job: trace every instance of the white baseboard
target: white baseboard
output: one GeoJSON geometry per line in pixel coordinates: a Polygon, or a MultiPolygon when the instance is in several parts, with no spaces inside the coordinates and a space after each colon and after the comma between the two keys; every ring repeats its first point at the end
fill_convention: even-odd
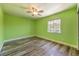
{"type": "Polygon", "coordinates": [[[7,42],[14,41],[15,40],[19,40],[25,38],[33,37],[33,35],[29,35],[31,36],[23,36],[10,39],[2,41],[1,43],[0,41],[0,52],[2,48],[4,43],[7,42]]]}
{"type": "Polygon", "coordinates": [[[3,46],[4,42],[2,42],[4,41],[0,42],[0,53],[3,46]]]}
{"type": "Polygon", "coordinates": [[[29,35],[31,36],[22,36],[14,38],[8,39],[9,40],[4,40],[4,42],[8,42],[16,40],[19,40],[25,38],[33,37],[33,35],[29,35]]]}
{"type": "Polygon", "coordinates": [[[73,45],[63,42],[54,40],[41,36],[37,36],[37,37],[49,40],[55,42],[59,43],[60,44],[61,44],[72,47],[77,49],[78,50],[77,46],[73,45]]]}
{"type": "MultiPolygon", "coordinates": [[[[10,39],[6,40],[5,40],[2,42],[0,42],[0,52],[1,50],[1,49],[4,43],[7,42],[15,40],[19,40],[24,38],[35,37],[32,35],[30,36],[23,36],[10,39]]],[[[77,48],[75,49],[79,49],[74,45],[71,45],[67,43],[59,41],[49,39],[45,37],[41,36],[36,36],[42,38],[53,41],[54,42],[55,42],[66,45],[72,47],[77,48]]]]}

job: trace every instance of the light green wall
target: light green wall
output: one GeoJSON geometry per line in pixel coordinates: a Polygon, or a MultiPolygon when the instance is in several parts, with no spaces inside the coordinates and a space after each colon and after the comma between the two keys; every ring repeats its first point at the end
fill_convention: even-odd
{"type": "Polygon", "coordinates": [[[3,14],[1,6],[0,7],[0,43],[3,39],[3,14]]]}
{"type": "Polygon", "coordinates": [[[58,41],[69,44],[70,45],[72,45],[76,47],[77,45],[77,13],[76,9],[77,9],[75,5],[74,7],[68,10],[66,10],[62,12],[56,14],[46,17],[34,20],[33,20],[29,18],[24,18],[16,16],[6,14],[5,12],[4,15],[4,40],[7,40],[13,38],[24,36],[31,36],[31,35],[44,37],[50,39],[51,41],[56,40],[54,41],[58,41]],[[62,20],[61,29],[62,33],[59,34],[51,33],[48,32],[48,27],[47,23],[48,25],[48,20],[52,20],[57,18],[60,18],[62,20]]]}
{"type": "Polygon", "coordinates": [[[1,49],[3,45],[3,13],[1,5],[0,8],[0,52],[1,50],[1,49]]]}
{"type": "Polygon", "coordinates": [[[24,18],[16,16],[11,15],[4,13],[4,40],[11,39],[11,38],[15,38],[25,36],[30,36],[34,34],[34,22],[33,24],[34,21],[28,18],[24,18]]]}
{"type": "Polygon", "coordinates": [[[58,13],[54,15],[52,15],[48,17],[41,18],[36,21],[37,25],[36,23],[36,28],[37,34],[35,35],[39,36],[53,40],[58,41],[62,41],[60,42],[66,43],[70,45],[72,45],[76,47],[77,45],[77,10],[76,12],[77,8],[75,5],[74,7],[68,10],[66,10],[62,12],[58,13]],[[57,18],[60,18],[62,21],[61,28],[61,32],[63,32],[59,34],[53,33],[49,33],[48,30],[48,20],[53,20],[57,18]]]}

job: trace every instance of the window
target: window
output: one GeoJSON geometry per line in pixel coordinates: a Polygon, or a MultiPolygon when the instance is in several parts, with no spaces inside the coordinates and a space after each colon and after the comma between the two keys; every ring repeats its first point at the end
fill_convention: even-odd
{"type": "Polygon", "coordinates": [[[61,33],[61,19],[54,19],[56,20],[52,20],[48,21],[48,32],[55,33],[61,33]]]}

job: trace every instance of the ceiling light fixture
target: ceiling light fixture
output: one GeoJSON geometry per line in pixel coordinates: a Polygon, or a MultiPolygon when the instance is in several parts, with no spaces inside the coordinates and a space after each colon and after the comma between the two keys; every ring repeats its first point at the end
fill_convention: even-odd
{"type": "Polygon", "coordinates": [[[24,8],[24,10],[25,8],[27,13],[31,13],[33,17],[34,16],[37,15],[41,16],[41,13],[45,12],[44,11],[38,7],[34,5],[29,5],[26,7],[22,7],[24,8]]]}

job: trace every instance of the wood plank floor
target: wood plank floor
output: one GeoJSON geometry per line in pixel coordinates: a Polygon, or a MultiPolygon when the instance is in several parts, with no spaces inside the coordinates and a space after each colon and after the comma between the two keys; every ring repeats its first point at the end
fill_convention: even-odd
{"type": "Polygon", "coordinates": [[[79,56],[79,51],[78,51],[75,49],[70,47],[55,43],[56,42],[53,42],[43,39],[37,37],[33,37],[31,38],[27,38],[19,40],[17,40],[9,42],[4,43],[2,50],[0,54],[2,56],[79,56]]]}

